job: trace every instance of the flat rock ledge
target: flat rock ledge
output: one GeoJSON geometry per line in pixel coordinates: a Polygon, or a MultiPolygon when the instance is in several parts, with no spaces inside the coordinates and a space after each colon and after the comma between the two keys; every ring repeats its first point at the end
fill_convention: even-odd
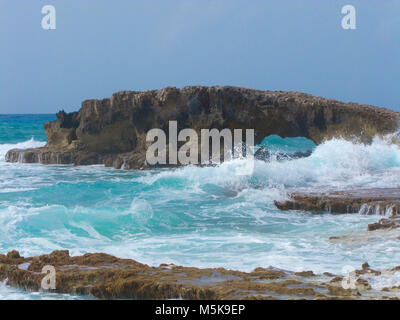
{"type": "Polygon", "coordinates": [[[79,112],[66,113],[62,111],[57,114],[57,120],[44,124],[47,138],[47,145],[41,148],[22,150],[15,149],[8,152],[5,161],[27,163],[88,165],[101,164],[109,167],[129,169],[146,169],[150,167],[146,162],[146,152],[150,143],[146,141],[147,131],[160,127],[168,135],[169,121],[177,121],[178,131],[187,128],[193,128],[200,137],[200,129],[255,129],[255,144],[260,143],[264,137],[274,134],[284,137],[306,137],[318,144],[327,139],[338,137],[369,143],[373,137],[393,133],[398,127],[400,113],[386,109],[353,103],[345,103],[297,92],[265,91],[229,86],[193,86],[180,89],[172,87],[163,89],[139,92],[133,91],[124,91],[113,94],[110,98],[99,100],[85,100],[79,112]]]}
{"type": "Polygon", "coordinates": [[[360,270],[354,271],[349,279],[336,275],[328,273],[317,275],[311,271],[295,272],[287,271],[271,267],[265,268],[257,268],[248,273],[221,268],[213,269],[203,269],[163,264],[157,267],[153,267],[128,259],[120,259],[110,255],[102,253],[86,254],[82,256],[71,257],[68,251],[55,251],[49,254],[33,257],[21,257],[19,252],[14,250],[5,255],[0,254],[0,279],[7,285],[31,291],[39,291],[41,287],[41,282],[45,274],[41,273],[43,266],[50,265],[56,268],[56,288],[52,292],[88,296],[103,299],[220,299],[357,299],[398,299],[400,294],[397,286],[391,286],[383,288],[374,288],[369,284],[370,280],[380,276],[394,275],[399,271],[400,267],[386,270],[373,270],[366,262],[360,270]]]}
{"type": "Polygon", "coordinates": [[[290,200],[282,201],[275,201],[275,205],[282,210],[300,210],[318,212],[341,213],[357,213],[369,215],[373,214],[377,215],[394,216],[400,213],[400,188],[375,188],[373,189],[363,189],[346,191],[324,192],[294,192],[289,195],[290,200]]]}

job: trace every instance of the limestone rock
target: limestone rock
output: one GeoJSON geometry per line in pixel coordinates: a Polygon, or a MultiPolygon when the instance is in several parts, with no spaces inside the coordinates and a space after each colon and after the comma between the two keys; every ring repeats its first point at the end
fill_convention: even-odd
{"type": "Polygon", "coordinates": [[[351,139],[357,138],[362,142],[369,142],[376,135],[383,135],[393,132],[397,127],[400,113],[386,109],[352,103],[344,103],[297,92],[265,91],[237,87],[221,86],[210,87],[194,86],[181,89],[169,87],[164,89],[140,92],[124,91],[113,94],[111,98],[100,100],[85,100],[79,112],[66,113],[62,111],[57,114],[57,120],[45,124],[47,139],[47,146],[41,148],[25,150],[10,150],[6,156],[6,161],[28,163],[89,165],[94,164],[102,164],[116,168],[134,169],[149,168],[145,160],[146,150],[150,143],[146,142],[146,134],[151,129],[158,128],[163,129],[168,135],[168,121],[177,120],[179,130],[192,127],[199,135],[201,129],[255,129],[255,144],[260,143],[264,137],[274,134],[284,137],[306,137],[318,144],[325,139],[340,137],[351,139]]]}

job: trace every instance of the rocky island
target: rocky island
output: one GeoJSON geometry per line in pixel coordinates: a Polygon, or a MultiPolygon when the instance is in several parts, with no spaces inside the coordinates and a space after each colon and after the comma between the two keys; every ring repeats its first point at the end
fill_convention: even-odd
{"type": "Polygon", "coordinates": [[[383,135],[393,132],[398,126],[400,113],[381,108],[353,103],[345,103],[297,92],[265,91],[225,86],[208,87],[194,86],[181,89],[169,87],[164,89],[140,92],[124,91],[113,94],[111,98],[100,100],[88,100],[83,102],[79,112],[66,113],[62,111],[57,114],[57,120],[44,124],[47,137],[47,145],[41,148],[22,150],[10,150],[5,157],[8,162],[85,165],[102,164],[109,167],[129,169],[139,169],[148,168],[145,158],[147,148],[146,135],[149,130],[159,128],[168,133],[168,122],[173,120],[178,122],[178,129],[193,128],[198,134],[201,129],[255,129],[255,144],[260,143],[264,137],[274,134],[284,137],[305,137],[319,144],[325,139],[339,137],[368,142],[376,135],[383,135]]]}
{"type": "MultiPolygon", "coordinates": [[[[318,145],[331,138],[341,138],[367,144],[375,137],[393,133],[398,128],[400,113],[381,108],[353,103],[345,103],[297,92],[265,91],[234,87],[196,87],[170,88],[142,92],[128,91],[118,92],[108,99],[83,101],[81,110],[71,113],[59,112],[56,120],[44,124],[48,144],[39,148],[9,150],[6,155],[6,162],[53,164],[92,165],[98,164],[119,169],[147,169],[151,168],[146,162],[146,151],[149,145],[145,138],[150,129],[159,128],[168,133],[168,121],[177,121],[178,129],[193,128],[198,134],[201,129],[254,129],[256,145],[267,136],[275,134],[281,137],[304,137],[310,139],[318,145]]],[[[353,273],[351,287],[344,276],[329,273],[315,274],[311,271],[296,272],[263,266],[247,272],[215,268],[206,269],[165,264],[150,266],[128,259],[122,259],[103,253],[86,254],[82,256],[71,257],[67,249],[35,257],[22,257],[16,250],[0,256],[0,279],[7,285],[32,291],[38,291],[44,275],[41,271],[45,265],[54,266],[57,273],[56,288],[53,292],[74,294],[106,299],[350,299],[398,299],[400,290],[396,282],[379,288],[375,283],[381,283],[379,277],[398,276],[400,266],[375,271],[366,263],[353,273]]],[[[364,233],[326,237],[329,242],[370,241],[387,236],[397,241],[400,237],[400,219],[396,216],[400,211],[400,188],[369,188],[365,189],[321,191],[292,191],[284,201],[275,201],[275,206],[282,210],[302,210],[320,213],[355,213],[385,215],[385,219],[369,224],[364,233]]],[[[278,163],[311,156],[311,151],[294,153],[289,156],[285,153],[275,155],[278,163]]],[[[270,161],[271,153],[264,147],[256,156],[257,160],[270,161]]]]}

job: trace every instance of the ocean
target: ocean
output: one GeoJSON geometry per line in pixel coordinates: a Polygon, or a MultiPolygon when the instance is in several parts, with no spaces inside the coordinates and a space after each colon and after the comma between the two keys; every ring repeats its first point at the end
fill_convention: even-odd
{"type": "MultiPolygon", "coordinates": [[[[375,138],[371,145],[365,145],[339,139],[327,141],[317,146],[305,138],[281,138],[277,136],[266,137],[262,143],[273,152],[290,153],[312,150],[311,157],[281,161],[274,159],[270,162],[256,161],[252,175],[238,175],[236,170],[247,165],[247,159],[238,159],[213,167],[186,167],[145,171],[127,171],[95,166],[50,165],[5,163],[5,154],[9,149],[45,146],[46,138],[42,123],[56,119],[55,115],[0,115],[0,254],[16,249],[24,256],[38,255],[67,248],[73,256],[89,252],[104,252],[123,258],[129,258],[151,265],[166,263],[199,267],[221,267],[246,271],[271,266],[293,271],[311,270],[316,273],[329,272],[342,275],[349,266],[358,268],[366,261],[374,268],[390,268],[400,264],[400,247],[397,239],[379,238],[337,242],[328,241],[328,237],[350,234],[363,235],[368,224],[377,221],[382,217],[356,214],[320,214],[298,211],[279,211],[273,201],[287,199],[287,193],[294,190],[343,190],[357,188],[388,187],[400,187],[400,148],[383,138],[375,138]]],[[[0,299],[69,299],[82,298],[76,296],[25,292],[0,284],[0,299]]]]}

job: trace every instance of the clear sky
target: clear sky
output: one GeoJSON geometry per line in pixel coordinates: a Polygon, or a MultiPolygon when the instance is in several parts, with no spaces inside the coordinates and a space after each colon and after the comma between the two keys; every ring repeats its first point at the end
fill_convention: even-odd
{"type": "Polygon", "coordinates": [[[339,100],[370,104],[400,110],[400,0],[224,0],[0,0],[0,113],[54,113],[62,108],[68,111],[79,110],[82,100],[109,97],[112,93],[123,90],[140,90],[157,89],[169,86],[182,87],[188,85],[231,85],[262,89],[300,91],[339,100]],[[346,3],[356,7],[357,30],[344,30],[341,25],[342,16],[341,9],[346,3]],[[42,16],[41,10],[44,5],[53,5],[56,9],[56,30],[43,30],[41,24],[42,16]]]}

